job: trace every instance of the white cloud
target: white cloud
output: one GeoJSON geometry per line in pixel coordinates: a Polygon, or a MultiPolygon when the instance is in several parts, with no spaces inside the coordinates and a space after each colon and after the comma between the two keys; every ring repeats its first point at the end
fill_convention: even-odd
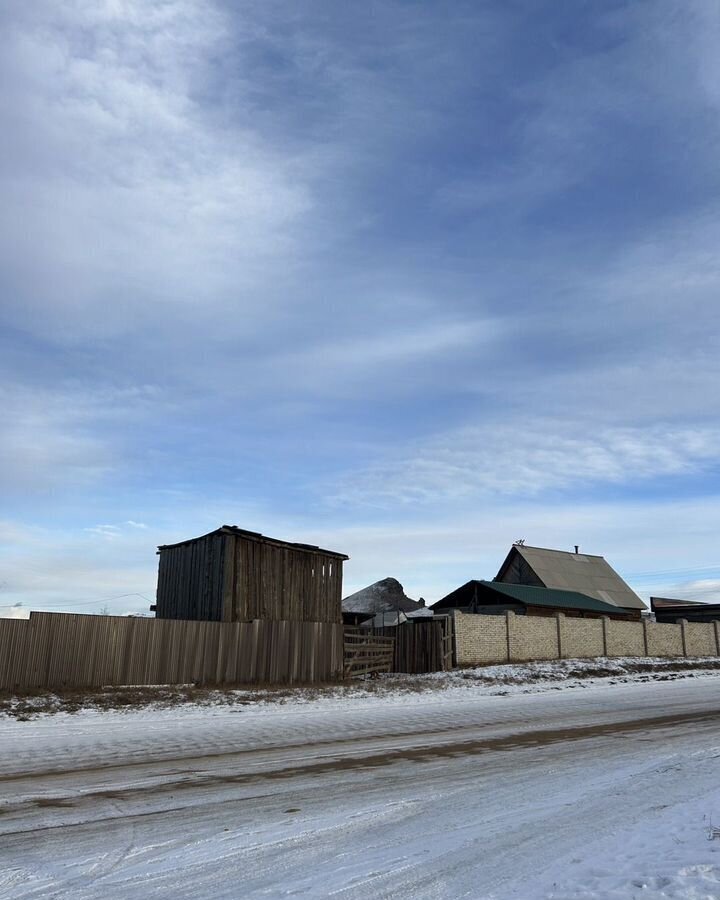
{"type": "MultiPolygon", "coordinates": [[[[153,591],[154,545],[205,531],[225,520],[354,553],[348,572],[358,586],[400,569],[411,593],[432,596],[481,558],[487,575],[507,542],[517,537],[568,544],[592,534],[600,553],[626,539],[631,558],[652,566],[656,548],[644,544],[643,519],[619,502],[614,516],[630,516],[634,532],[596,508],[533,507],[549,492],[634,484],[709,471],[720,449],[715,420],[720,413],[716,247],[720,239],[712,179],[699,203],[691,179],[717,166],[716,16],[662,0],[595,16],[571,38],[519,59],[526,38],[524,14],[507,8],[437,12],[428,5],[409,18],[402,3],[324,11],[181,0],[105,2],[36,0],[8,12],[0,69],[3,130],[0,226],[3,314],[14,340],[1,395],[0,488],[27,515],[48,516],[47,496],[70,536],[7,533],[16,595],[57,602],[153,591]],[[637,172],[645,159],[650,169],[669,147],[662,179],[637,172]],[[356,534],[346,525],[376,517],[386,525],[356,534]],[[306,500],[317,518],[281,513],[306,500]],[[324,463],[344,477],[320,484],[324,463]],[[286,489],[293,483],[308,486],[300,501],[286,489]],[[480,499],[486,521],[467,513],[480,499]],[[312,536],[329,519],[326,539],[312,536]],[[650,157],[646,134],[658,135],[650,157]]],[[[676,531],[676,510],[646,504],[647,516],[666,515],[667,541],[652,521],[654,543],[702,562],[703,552],[676,531]]],[[[683,519],[708,556],[714,516],[697,523],[683,519]]]]}
{"type": "MultiPolygon", "coordinates": [[[[667,578],[664,583],[664,594],[658,595],[653,588],[653,596],[666,596],[670,598],[692,600],[703,602],[720,603],[720,578],[701,578],[688,581],[668,584],[667,578]]],[[[720,571],[720,563],[714,570],[720,571]]]]}
{"type": "Polygon", "coordinates": [[[90,527],[85,527],[83,530],[87,533],[94,534],[109,540],[114,540],[130,530],[147,530],[147,525],[143,523],[128,520],[121,524],[100,524],[90,527]]]}
{"type": "Polygon", "coordinates": [[[59,6],[46,3],[24,15],[6,35],[4,70],[15,93],[6,95],[5,110],[16,143],[6,153],[2,234],[5,268],[22,290],[11,304],[14,322],[48,338],[65,340],[121,334],[145,322],[172,315],[165,307],[232,307],[278,255],[289,265],[294,237],[287,227],[298,221],[312,205],[305,162],[268,143],[253,126],[245,98],[238,97],[237,121],[228,121],[219,107],[215,119],[198,100],[227,35],[227,21],[215,6],[190,0],[169,0],[158,7],[131,0],[121,6],[80,2],[59,6]],[[38,248],[42,248],[43,266],[36,266],[38,248]]]}
{"type": "Polygon", "coordinates": [[[156,535],[130,528],[123,531],[112,526],[101,526],[97,529],[78,530],[66,527],[54,529],[29,528],[6,521],[3,529],[13,536],[13,542],[0,548],[0,605],[11,606],[21,602],[24,608],[84,612],[98,612],[106,605],[112,614],[122,614],[130,606],[132,611],[146,611],[155,591],[157,570],[156,535]]]}
{"type": "Polygon", "coordinates": [[[420,325],[405,323],[387,325],[379,332],[364,333],[348,336],[344,331],[333,339],[270,357],[266,364],[268,379],[281,378],[288,392],[311,392],[314,397],[330,394],[355,394],[368,384],[388,383],[393,379],[393,388],[398,389],[397,379],[405,372],[412,373],[414,387],[437,376],[437,372],[448,354],[463,356],[485,352],[491,343],[500,336],[502,326],[496,321],[482,318],[460,321],[429,317],[420,325]]]}
{"type": "Polygon", "coordinates": [[[127,388],[86,386],[70,381],[47,387],[22,385],[8,381],[0,390],[0,404],[3,410],[3,426],[0,432],[0,487],[8,494],[40,495],[61,487],[71,490],[88,487],[115,473],[129,463],[124,452],[125,436],[119,437],[130,425],[145,422],[161,406],[167,413],[169,405],[163,394],[151,386],[141,384],[127,388]]]}
{"type": "Polygon", "coordinates": [[[0,394],[3,410],[3,426],[0,438],[0,484],[7,493],[24,492],[41,492],[60,483],[76,485],[91,483],[107,472],[113,462],[109,449],[94,431],[87,403],[68,402],[68,396],[60,391],[6,387],[0,389],[0,394]]]}
{"type": "Polygon", "coordinates": [[[697,499],[596,502],[570,500],[551,503],[525,498],[488,498],[479,505],[459,511],[432,508],[423,515],[409,517],[398,507],[378,521],[374,516],[362,518],[348,510],[328,528],[313,533],[313,542],[351,555],[345,566],[344,595],[386,576],[397,577],[411,597],[423,596],[432,603],[471,578],[494,578],[513,541],[523,537],[529,545],[572,551],[575,543],[585,552],[602,555],[646,602],[650,596],[689,596],[676,593],[680,573],[683,583],[720,577],[720,563],[715,536],[720,528],[720,504],[716,495],[697,499]]]}
{"type": "Polygon", "coordinates": [[[85,532],[98,535],[101,537],[112,540],[116,538],[119,534],[120,530],[117,526],[111,525],[96,525],[98,526],[88,527],[84,529],[85,532]]]}
{"type": "Polygon", "coordinates": [[[431,504],[493,496],[538,496],[550,490],[582,485],[629,484],[658,477],[694,474],[715,463],[720,455],[720,430],[708,426],[687,428],[656,425],[646,428],[594,428],[592,419],[570,423],[529,417],[510,425],[503,423],[463,429],[442,435],[416,448],[415,452],[359,473],[348,475],[343,487],[336,487],[334,502],[374,506],[417,503],[431,504]]]}

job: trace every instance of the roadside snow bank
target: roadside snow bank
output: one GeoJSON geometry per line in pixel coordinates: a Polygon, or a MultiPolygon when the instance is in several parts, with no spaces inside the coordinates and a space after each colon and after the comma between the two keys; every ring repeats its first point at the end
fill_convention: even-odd
{"type": "Polygon", "coordinates": [[[192,686],[142,686],[62,693],[40,692],[18,696],[0,697],[0,717],[7,716],[23,721],[42,715],[61,713],[156,710],[189,707],[233,708],[274,706],[307,707],[311,708],[362,701],[409,704],[429,692],[441,692],[455,696],[477,695],[490,696],[584,688],[596,683],[612,684],[675,680],[720,673],[720,659],[714,657],[678,659],[656,658],[604,658],[530,662],[459,669],[421,675],[392,674],[337,684],[292,687],[200,688],[192,686]]]}

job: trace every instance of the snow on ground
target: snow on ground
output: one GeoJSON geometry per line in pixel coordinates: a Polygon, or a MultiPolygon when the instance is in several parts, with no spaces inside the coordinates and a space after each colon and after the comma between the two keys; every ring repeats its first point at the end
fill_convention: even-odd
{"type": "Polygon", "coordinates": [[[363,701],[407,704],[415,701],[423,702],[417,695],[432,691],[450,691],[451,695],[470,690],[475,694],[498,695],[587,687],[598,678],[613,684],[693,677],[720,670],[720,659],[713,657],[674,659],[656,657],[602,658],[557,660],[472,667],[422,675],[382,675],[376,678],[321,686],[231,689],[213,689],[190,686],[164,686],[107,688],[100,691],[72,692],[60,695],[42,691],[21,696],[0,696],[0,717],[7,715],[22,719],[61,712],[80,712],[117,710],[137,713],[141,708],[166,709],[183,705],[202,706],[262,706],[279,704],[317,708],[342,702],[357,703],[363,701]]]}
{"type": "Polygon", "coordinates": [[[0,897],[155,898],[321,897],[358,898],[487,898],[493,900],[612,900],[616,898],[720,898],[720,839],[706,839],[711,819],[720,825],[720,673],[702,670],[638,672],[633,662],[556,663],[468,670],[421,680],[442,685],[418,690],[413,678],[342,692],[302,692],[299,700],[226,703],[216,698],[174,706],[153,703],[127,710],[88,709],[0,721],[0,897]],[[612,672],[596,678],[606,663],[612,672]]]}
{"type": "Polygon", "coordinates": [[[551,865],[544,872],[537,890],[527,894],[528,900],[535,898],[576,898],[580,900],[627,900],[631,898],[689,898],[693,900],[717,900],[720,896],[720,836],[709,840],[711,811],[720,817],[720,789],[715,788],[700,798],[679,805],[659,803],[652,816],[645,821],[616,831],[591,845],[592,860],[578,856],[551,865]]]}

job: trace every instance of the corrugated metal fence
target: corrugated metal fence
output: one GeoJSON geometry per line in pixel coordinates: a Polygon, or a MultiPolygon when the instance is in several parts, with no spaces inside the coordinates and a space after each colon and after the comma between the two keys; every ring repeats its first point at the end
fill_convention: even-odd
{"type": "Polygon", "coordinates": [[[334,623],[255,620],[249,624],[54,613],[31,613],[29,620],[0,619],[0,690],[96,687],[108,685],[298,683],[325,682],[343,677],[343,625],[334,623]]]}

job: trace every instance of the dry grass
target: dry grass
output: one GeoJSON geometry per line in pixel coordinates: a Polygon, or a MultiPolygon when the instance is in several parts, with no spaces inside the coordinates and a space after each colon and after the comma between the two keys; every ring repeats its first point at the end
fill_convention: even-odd
{"type": "Polygon", "coordinates": [[[188,685],[108,687],[97,689],[59,691],[36,690],[19,693],[0,693],[0,714],[24,721],[41,714],[76,713],[82,710],[96,711],[134,709],[151,706],[159,710],[187,705],[240,707],[261,703],[308,702],[322,697],[379,696],[399,692],[414,693],[442,689],[444,684],[417,681],[411,676],[386,676],[382,678],[354,682],[288,686],[238,686],[218,688],[188,685]]]}

